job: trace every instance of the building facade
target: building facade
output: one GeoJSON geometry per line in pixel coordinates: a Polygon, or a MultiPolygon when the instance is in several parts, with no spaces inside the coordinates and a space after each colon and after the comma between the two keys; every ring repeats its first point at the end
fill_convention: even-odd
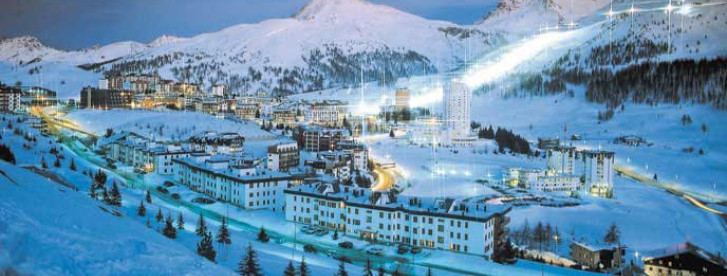
{"type": "Polygon", "coordinates": [[[289,174],[263,169],[240,162],[234,156],[224,155],[195,154],[185,158],[173,159],[175,170],[175,180],[180,183],[189,187],[193,190],[222,201],[250,210],[267,209],[274,211],[282,211],[285,203],[285,197],[283,192],[289,185],[292,179],[289,174]]]}
{"type": "Polygon", "coordinates": [[[274,171],[288,171],[299,166],[300,164],[300,154],[298,145],[295,141],[291,141],[269,146],[267,152],[267,169],[274,171]]]}
{"type": "Polygon", "coordinates": [[[80,94],[80,104],[81,108],[107,109],[118,108],[130,108],[134,100],[134,94],[132,91],[108,89],[101,89],[90,87],[85,87],[80,94]]]}
{"type": "Polygon", "coordinates": [[[503,227],[508,221],[506,215],[510,208],[503,205],[489,205],[482,203],[458,201],[453,199],[425,199],[397,196],[388,192],[373,192],[367,189],[328,183],[318,183],[301,186],[286,190],[286,220],[309,225],[316,225],[340,231],[349,236],[377,243],[402,243],[434,249],[446,250],[479,255],[491,258],[504,234],[503,227]]]}
{"type": "Polygon", "coordinates": [[[10,113],[15,112],[20,109],[21,103],[21,95],[22,93],[20,89],[12,87],[6,86],[0,86],[0,112],[6,113],[10,113]]]}
{"type": "Polygon", "coordinates": [[[613,196],[613,180],[614,152],[597,150],[589,150],[581,152],[584,169],[583,167],[585,183],[584,183],[586,191],[591,194],[603,197],[610,198],[613,196]]]}

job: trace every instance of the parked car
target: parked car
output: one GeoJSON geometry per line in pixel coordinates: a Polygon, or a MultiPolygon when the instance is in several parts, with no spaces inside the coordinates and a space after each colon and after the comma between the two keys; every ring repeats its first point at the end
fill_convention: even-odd
{"type": "Polygon", "coordinates": [[[304,251],[310,253],[316,253],[317,251],[317,249],[313,246],[309,244],[306,244],[304,247],[304,251]]]}
{"type": "Polygon", "coordinates": [[[383,254],[383,249],[378,247],[371,247],[365,250],[367,254],[375,255],[379,256],[383,254]]]}
{"type": "Polygon", "coordinates": [[[353,247],[353,243],[348,241],[344,241],[346,242],[342,242],[338,244],[339,247],[348,249],[352,249],[353,247]]]}
{"type": "Polygon", "coordinates": [[[417,246],[413,246],[411,249],[411,253],[413,254],[417,254],[421,252],[422,252],[422,247],[417,246]]]}
{"type": "Polygon", "coordinates": [[[398,248],[397,249],[397,253],[400,254],[405,254],[411,251],[411,246],[410,246],[407,244],[399,244],[398,248]]]}
{"type": "Polygon", "coordinates": [[[315,231],[315,235],[319,236],[323,236],[329,233],[329,230],[322,228],[320,228],[315,231]]]}
{"type": "Polygon", "coordinates": [[[316,229],[311,227],[312,228],[305,228],[301,231],[304,232],[306,234],[312,234],[316,233],[316,229]]]}

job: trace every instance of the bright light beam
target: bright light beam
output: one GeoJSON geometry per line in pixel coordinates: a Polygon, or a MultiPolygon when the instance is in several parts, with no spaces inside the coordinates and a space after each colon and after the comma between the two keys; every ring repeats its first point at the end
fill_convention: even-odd
{"type": "Polygon", "coordinates": [[[530,39],[511,49],[494,62],[471,68],[468,68],[462,79],[469,87],[478,87],[485,84],[488,84],[504,76],[512,71],[519,66],[531,60],[544,50],[555,46],[573,36],[574,31],[567,31],[565,32],[549,32],[537,35],[530,39]]]}

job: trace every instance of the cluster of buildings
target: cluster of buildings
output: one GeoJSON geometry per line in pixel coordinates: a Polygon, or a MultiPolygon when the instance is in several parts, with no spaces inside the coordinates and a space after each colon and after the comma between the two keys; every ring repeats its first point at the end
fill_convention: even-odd
{"type": "Polygon", "coordinates": [[[614,158],[614,152],[598,150],[579,150],[575,147],[558,145],[547,149],[547,168],[543,170],[539,169],[528,169],[512,168],[508,169],[509,181],[510,185],[543,191],[566,191],[570,192],[583,191],[593,195],[609,198],[613,196],[614,158]]]}
{"type": "Polygon", "coordinates": [[[57,105],[56,92],[39,86],[7,86],[1,83],[0,84],[0,112],[7,113],[11,113],[20,111],[24,109],[24,107],[57,105]]]}
{"type": "Polygon", "coordinates": [[[443,112],[441,117],[430,116],[417,118],[412,122],[408,124],[407,131],[412,142],[419,144],[438,146],[443,146],[466,147],[470,146],[477,140],[477,136],[472,133],[470,124],[471,124],[472,91],[467,85],[454,79],[443,86],[443,112]]]}
{"type": "Polygon", "coordinates": [[[506,215],[511,209],[505,205],[491,205],[475,201],[457,200],[449,198],[420,198],[397,195],[391,192],[375,192],[369,189],[330,183],[312,183],[298,186],[285,190],[285,220],[308,225],[315,225],[342,232],[349,236],[380,243],[401,243],[428,248],[448,250],[491,257],[504,240],[505,226],[509,220],[506,215]]]}

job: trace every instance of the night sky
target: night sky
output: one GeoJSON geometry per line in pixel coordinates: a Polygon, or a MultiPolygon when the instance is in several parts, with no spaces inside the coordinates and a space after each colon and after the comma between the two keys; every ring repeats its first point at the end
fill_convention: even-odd
{"type": "MultiPolygon", "coordinates": [[[[282,18],[291,16],[305,5],[309,0],[115,0],[0,0],[0,37],[12,37],[24,35],[37,36],[44,44],[63,49],[77,49],[120,41],[129,40],[148,42],[161,35],[192,36],[200,33],[216,31],[229,26],[242,23],[252,23],[271,18],[282,18]]],[[[494,7],[499,0],[370,0],[370,2],[385,4],[430,19],[444,20],[462,24],[470,24],[478,20],[494,7]]]]}

